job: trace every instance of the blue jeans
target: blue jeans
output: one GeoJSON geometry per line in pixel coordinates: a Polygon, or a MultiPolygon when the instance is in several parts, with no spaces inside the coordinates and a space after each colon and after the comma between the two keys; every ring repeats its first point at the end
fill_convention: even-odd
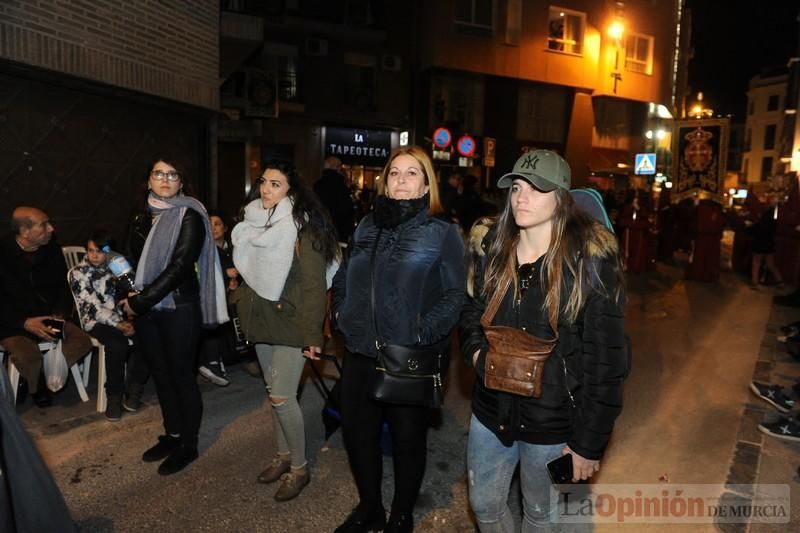
{"type": "Polygon", "coordinates": [[[565,444],[537,445],[516,441],[508,448],[473,415],[471,418],[467,452],[467,462],[469,478],[469,499],[482,533],[513,533],[517,530],[508,505],[509,490],[516,467],[520,464],[520,482],[523,499],[522,533],[527,533],[542,527],[550,527],[557,516],[556,509],[550,509],[551,495],[551,483],[546,468],[546,463],[560,456],[565,444]]]}

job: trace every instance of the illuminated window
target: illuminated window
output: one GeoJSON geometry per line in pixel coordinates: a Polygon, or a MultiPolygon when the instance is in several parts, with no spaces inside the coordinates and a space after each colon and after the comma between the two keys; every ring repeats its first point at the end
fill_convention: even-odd
{"type": "Polygon", "coordinates": [[[575,54],[581,54],[584,36],[585,20],[586,16],[585,13],[570,10],[554,6],[550,6],[549,10],[548,27],[548,49],[558,51],[575,54]]]}
{"type": "Polygon", "coordinates": [[[653,44],[654,37],[642,34],[630,33],[625,36],[625,69],[631,71],[646,74],[652,74],[653,44]]]}

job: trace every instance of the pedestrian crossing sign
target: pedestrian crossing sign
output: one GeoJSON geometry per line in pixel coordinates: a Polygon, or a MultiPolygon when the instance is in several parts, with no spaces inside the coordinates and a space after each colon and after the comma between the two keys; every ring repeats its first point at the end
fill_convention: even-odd
{"type": "Polygon", "coordinates": [[[656,153],[643,153],[641,154],[636,154],[635,159],[635,174],[640,175],[652,175],[656,173],[656,153]]]}

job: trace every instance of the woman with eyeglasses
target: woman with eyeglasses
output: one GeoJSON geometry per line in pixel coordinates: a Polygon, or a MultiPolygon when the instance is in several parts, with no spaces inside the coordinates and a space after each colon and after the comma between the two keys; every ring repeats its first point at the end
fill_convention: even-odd
{"type": "Polygon", "coordinates": [[[158,469],[160,475],[169,475],[181,471],[198,457],[198,439],[202,414],[202,401],[195,374],[197,347],[201,326],[212,327],[228,320],[222,274],[206,210],[199,201],[188,195],[188,183],[179,163],[172,159],[158,158],[152,165],[147,184],[146,215],[139,219],[144,225],[137,234],[146,235],[136,269],[135,291],[122,301],[126,314],[134,317],[138,339],[150,367],[162,412],[165,433],[156,444],[144,452],[142,459],[147,463],[163,460],[158,469]]]}
{"type": "Polygon", "coordinates": [[[272,461],[256,480],[261,484],[281,482],[273,497],[277,501],[288,501],[298,496],[310,481],[310,470],[307,463],[304,419],[296,396],[306,358],[317,359],[323,344],[323,327],[326,305],[326,291],[338,262],[339,249],[336,232],[326,211],[293,166],[280,162],[267,163],[261,177],[256,181],[244,210],[244,220],[234,227],[231,235],[234,265],[244,281],[233,295],[243,330],[255,348],[267,387],[274,424],[277,449],[272,461]]]}

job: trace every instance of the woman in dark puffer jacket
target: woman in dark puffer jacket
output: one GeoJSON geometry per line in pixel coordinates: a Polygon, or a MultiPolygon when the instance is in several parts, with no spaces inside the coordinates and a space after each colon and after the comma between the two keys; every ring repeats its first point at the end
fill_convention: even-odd
{"type": "Polygon", "coordinates": [[[570,171],[566,161],[552,151],[539,150],[525,154],[517,161],[512,172],[500,178],[498,188],[511,188],[503,211],[495,222],[482,221],[475,225],[470,236],[471,261],[468,288],[469,297],[460,321],[461,347],[464,359],[475,367],[478,378],[474,387],[468,449],[469,499],[482,532],[518,531],[507,505],[508,491],[516,465],[520,464],[523,505],[523,532],[546,526],[555,519],[555,509],[550,509],[550,483],[545,464],[563,454],[572,454],[573,479],[588,479],[597,470],[622,404],[622,384],[627,367],[624,334],[624,285],[616,241],[611,233],[578,210],[569,192],[570,171]],[[488,302],[500,302],[491,326],[510,326],[544,339],[557,339],[556,348],[544,364],[540,397],[529,397],[490,388],[486,385],[486,362],[489,344],[480,323],[488,302]]]}
{"type": "Polygon", "coordinates": [[[433,166],[424,149],[414,146],[394,151],[383,171],[374,212],[361,221],[351,240],[348,263],[334,277],[333,309],[346,343],[342,382],[342,425],[345,445],[361,501],[353,512],[335,533],[362,533],[373,530],[383,530],[387,533],[405,533],[413,530],[413,512],[425,471],[428,409],[424,407],[381,402],[370,398],[369,384],[375,376],[376,339],[371,292],[371,264],[374,251],[375,293],[375,316],[381,338],[387,343],[408,346],[441,345],[443,354],[449,354],[448,335],[458,321],[464,299],[465,270],[463,261],[464,247],[457,227],[434,216],[441,211],[433,166]],[[395,490],[388,524],[381,497],[382,459],[380,444],[381,429],[384,418],[391,432],[395,490]]]}

